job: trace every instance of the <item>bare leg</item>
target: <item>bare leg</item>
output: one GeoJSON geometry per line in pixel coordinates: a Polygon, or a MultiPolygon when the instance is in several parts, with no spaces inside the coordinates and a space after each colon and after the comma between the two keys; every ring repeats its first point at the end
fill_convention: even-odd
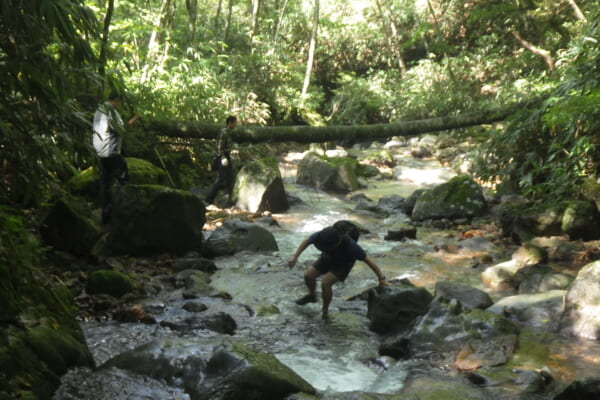
{"type": "Polygon", "coordinates": [[[316,279],[322,274],[312,266],[304,273],[304,280],[307,287],[309,291],[309,294],[297,300],[296,299],[296,304],[300,305],[304,305],[308,303],[313,303],[317,301],[316,296],[316,279]]]}
{"type": "Polygon", "coordinates": [[[316,280],[321,274],[321,272],[320,272],[313,267],[311,267],[305,272],[304,276],[304,280],[307,287],[309,291],[309,294],[315,296],[316,294],[316,280]]]}
{"type": "Polygon", "coordinates": [[[332,299],[333,294],[332,287],[339,280],[333,273],[329,272],[322,276],[321,280],[322,298],[323,303],[322,308],[322,318],[327,320],[328,316],[328,309],[332,299]]]}

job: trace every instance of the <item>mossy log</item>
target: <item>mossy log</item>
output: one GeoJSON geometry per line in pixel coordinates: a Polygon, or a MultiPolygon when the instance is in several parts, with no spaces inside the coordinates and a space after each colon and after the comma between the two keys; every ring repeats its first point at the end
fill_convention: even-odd
{"type": "MultiPolygon", "coordinates": [[[[272,127],[238,126],[232,134],[232,139],[237,142],[247,142],[251,143],[266,142],[289,142],[310,143],[346,140],[355,142],[359,141],[372,140],[396,136],[410,136],[425,133],[433,133],[453,129],[492,123],[500,121],[529,105],[537,103],[538,99],[471,114],[441,117],[421,120],[406,121],[384,124],[341,126],[276,126],[272,127]]],[[[147,124],[147,129],[160,136],[184,138],[194,138],[215,139],[223,126],[203,123],[164,121],[154,120],[147,124]]]]}

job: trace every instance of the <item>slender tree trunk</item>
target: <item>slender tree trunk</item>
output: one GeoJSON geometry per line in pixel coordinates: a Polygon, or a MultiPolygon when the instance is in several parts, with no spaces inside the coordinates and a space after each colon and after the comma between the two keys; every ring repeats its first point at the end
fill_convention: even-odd
{"type": "Polygon", "coordinates": [[[311,34],[308,56],[306,67],[306,71],[303,85],[301,95],[301,102],[302,106],[307,95],[313,66],[317,40],[318,31],[319,23],[319,0],[315,0],[313,19],[313,26],[311,34]]]}
{"type": "Polygon", "coordinates": [[[582,22],[586,23],[588,22],[587,19],[575,1],[576,0],[567,0],[568,4],[570,5],[574,12],[578,20],[582,21],[582,22]]]}
{"type": "Polygon", "coordinates": [[[214,28],[215,32],[217,32],[219,23],[220,16],[222,8],[222,0],[219,0],[217,6],[217,8],[214,20],[214,28]]]}
{"type": "Polygon", "coordinates": [[[108,45],[109,34],[110,26],[114,10],[114,0],[107,0],[107,9],[106,14],[104,20],[100,51],[99,58],[99,65],[98,72],[101,77],[104,77],[107,59],[108,45]]]}
{"type": "Polygon", "coordinates": [[[196,30],[197,12],[198,0],[186,0],[186,7],[188,12],[189,20],[190,43],[193,43],[195,40],[196,30]]]}
{"type": "Polygon", "coordinates": [[[252,15],[251,26],[250,39],[252,40],[257,33],[258,33],[259,25],[259,13],[261,4],[261,0],[252,0],[252,15]]]}
{"type": "Polygon", "coordinates": [[[403,76],[406,73],[407,69],[403,59],[403,57],[398,45],[398,32],[396,24],[394,20],[392,11],[389,2],[386,1],[386,8],[389,14],[389,30],[385,27],[388,23],[385,13],[381,4],[380,0],[376,0],[376,4],[380,15],[380,17],[384,32],[387,38],[389,48],[392,53],[396,58],[400,70],[403,76]]]}
{"type": "Polygon", "coordinates": [[[231,26],[232,22],[233,4],[233,0],[229,0],[228,5],[228,11],[225,30],[224,37],[224,43],[228,43],[231,26]]]}
{"type": "Polygon", "coordinates": [[[285,13],[286,7],[287,9],[288,0],[285,0],[283,5],[280,10],[279,16],[274,36],[274,41],[277,41],[285,13]]]}
{"type": "MultiPolygon", "coordinates": [[[[440,28],[440,24],[437,18],[436,13],[430,0],[427,1],[428,8],[434,21],[434,25],[436,33],[438,40],[443,41],[443,36],[440,28]]],[[[453,82],[457,82],[453,72],[452,68],[450,64],[450,59],[447,53],[444,50],[444,58],[446,61],[446,66],[449,75],[453,82]]]]}
{"type": "Polygon", "coordinates": [[[165,19],[169,9],[171,0],[163,0],[163,2],[159,13],[154,22],[154,28],[151,34],[148,44],[148,48],[146,58],[146,64],[143,69],[140,79],[142,83],[147,81],[152,74],[157,63],[159,56],[160,41],[162,28],[163,28],[165,19]]]}
{"type": "MultiPolygon", "coordinates": [[[[518,111],[540,102],[544,98],[536,98],[525,102],[472,114],[444,117],[422,120],[406,121],[389,124],[315,127],[311,126],[241,127],[236,128],[232,134],[232,139],[237,142],[287,142],[314,143],[345,140],[356,141],[364,141],[380,139],[395,136],[408,136],[426,133],[431,133],[471,126],[491,123],[503,120],[518,111]]],[[[196,138],[215,139],[223,127],[219,125],[196,123],[179,123],[171,121],[163,121],[153,120],[147,125],[148,129],[160,136],[184,138],[196,138]]]]}
{"type": "Polygon", "coordinates": [[[543,58],[550,71],[555,71],[555,64],[550,52],[542,48],[538,47],[533,44],[522,38],[518,32],[514,31],[513,30],[512,34],[521,45],[528,50],[537,55],[543,58]]]}

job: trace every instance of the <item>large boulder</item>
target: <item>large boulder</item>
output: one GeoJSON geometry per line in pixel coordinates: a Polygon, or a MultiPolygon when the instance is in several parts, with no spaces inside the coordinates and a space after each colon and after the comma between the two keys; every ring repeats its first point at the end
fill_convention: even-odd
{"type": "Polygon", "coordinates": [[[110,224],[109,248],[112,253],[141,255],[165,252],[180,253],[196,250],[200,250],[203,238],[202,229],[205,222],[205,208],[203,202],[191,192],[153,185],[124,185],[117,193],[114,200],[110,224]]]}
{"type": "Polygon", "coordinates": [[[575,336],[599,341],[600,336],[600,261],[596,261],[587,265],[580,270],[568,291],[565,300],[565,309],[561,321],[561,332],[575,336]]]}
{"type": "Polygon", "coordinates": [[[69,252],[77,255],[84,256],[90,255],[95,244],[103,233],[99,223],[92,218],[92,210],[87,207],[85,201],[69,196],[63,196],[55,201],[52,205],[40,228],[40,233],[45,243],[53,247],[58,250],[69,252]]]}
{"type": "Polygon", "coordinates": [[[273,157],[266,157],[246,164],[237,174],[235,184],[232,193],[232,201],[238,208],[252,212],[259,212],[268,211],[277,213],[286,211],[289,206],[281,175],[279,171],[277,160],[273,157]]]}
{"type": "Polygon", "coordinates": [[[210,237],[206,241],[203,247],[203,252],[207,255],[213,257],[224,255],[230,255],[242,251],[252,251],[256,252],[265,251],[277,251],[278,247],[277,243],[273,235],[270,231],[255,223],[249,223],[237,220],[225,220],[222,226],[214,230],[210,237]]]}
{"type": "MultiPolygon", "coordinates": [[[[156,166],[150,162],[139,158],[126,158],[130,177],[130,183],[135,184],[145,184],[168,185],[169,181],[168,176],[164,169],[156,166]]],[[[67,189],[74,194],[83,196],[88,199],[98,203],[100,196],[100,174],[98,166],[92,166],[83,171],[71,178],[67,184],[67,189]]]]}
{"type": "Polygon", "coordinates": [[[281,400],[294,393],[316,394],[316,390],[302,378],[270,354],[258,352],[243,344],[213,340],[192,338],[186,339],[173,338],[154,341],[119,355],[99,368],[104,369],[115,367],[126,370],[158,380],[166,380],[168,384],[181,387],[194,400],[219,400],[238,399],[255,400],[266,399],[281,400]]]}
{"type": "Polygon", "coordinates": [[[297,176],[297,183],[315,187],[325,191],[344,193],[350,192],[359,189],[359,185],[357,175],[357,160],[345,157],[341,158],[333,158],[323,157],[311,152],[306,154],[299,164],[297,176]]]}
{"type": "Polygon", "coordinates": [[[519,327],[506,318],[480,309],[464,310],[456,300],[449,300],[442,298],[437,298],[431,303],[427,312],[409,332],[387,338],[380,347],[380,354],[389,355],[395,357],[416,357],[423,356],[433,353],[459,352],[467,343],[472,342],[474,347],[481,347],[481,343],[477,343],[472,341],[490,341],[495,338],[507,335],[518,335],[519,327]]]}
{"type": "Polygon", "coordinates": [[[513,254],[511,260],[494,265],[487,268],[481,273],[481,279],[486,286],[492,289],[499,290],[508,290],[515,289],[520,285],[516,275],[519,270],[527,266],[539,264],[547,261],[548,254],[543,248],[530,244],[519,247],[513,254]]]}
{"type": "Polygon", "coordinates": [[[417,318],[426,313],[429,305],[433,297],[425,288],[413,287],[390,287],[369,290],[368,296],[368,311],[367,316],[370,320],[370,329],[381,334],[401,332],[410,329],[417,318]]]}
{"type": "Polygon", "coordinates": [[[418,198],[412,211],[412,219],[418,221],[430,219],[451,219],[470,218],[480,216],[484,214],[486,210],[486,202],[483,196],[481,187],[468,176],[458,176],[453,178],[449,181],[434,188],[426,191],[418,198]]]}

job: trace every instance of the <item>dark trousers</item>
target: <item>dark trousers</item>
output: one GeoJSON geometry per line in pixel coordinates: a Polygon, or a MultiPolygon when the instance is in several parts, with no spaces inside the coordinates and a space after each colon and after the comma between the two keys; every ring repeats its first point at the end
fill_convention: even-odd
{"type": "Polygon", "coordinates": [[[231,156],[227,155],[223,158],[227,158],[227,165],[223,167],[222,163],[219,163],[218,173],[216,178],[214,182],[210,188],[206,197],[206,201],[209,203],[212,203],[217,193],[220,189],[224,189],[228,194],[231,191],[233,183],[233,171],[230,157],[231,156]]]}
{"type": "Polygon", "coordinates": [[[121,155],[114,155],[109,157],[100,158],[101,169],[100,184],[100,193],[102,212],[102,223],[104,224],[109,222],[112,205],[112,185],[114,180],[116,180],[118,185],[123,185],[129,182],[129,173],[126,161],[121,155]]]}

